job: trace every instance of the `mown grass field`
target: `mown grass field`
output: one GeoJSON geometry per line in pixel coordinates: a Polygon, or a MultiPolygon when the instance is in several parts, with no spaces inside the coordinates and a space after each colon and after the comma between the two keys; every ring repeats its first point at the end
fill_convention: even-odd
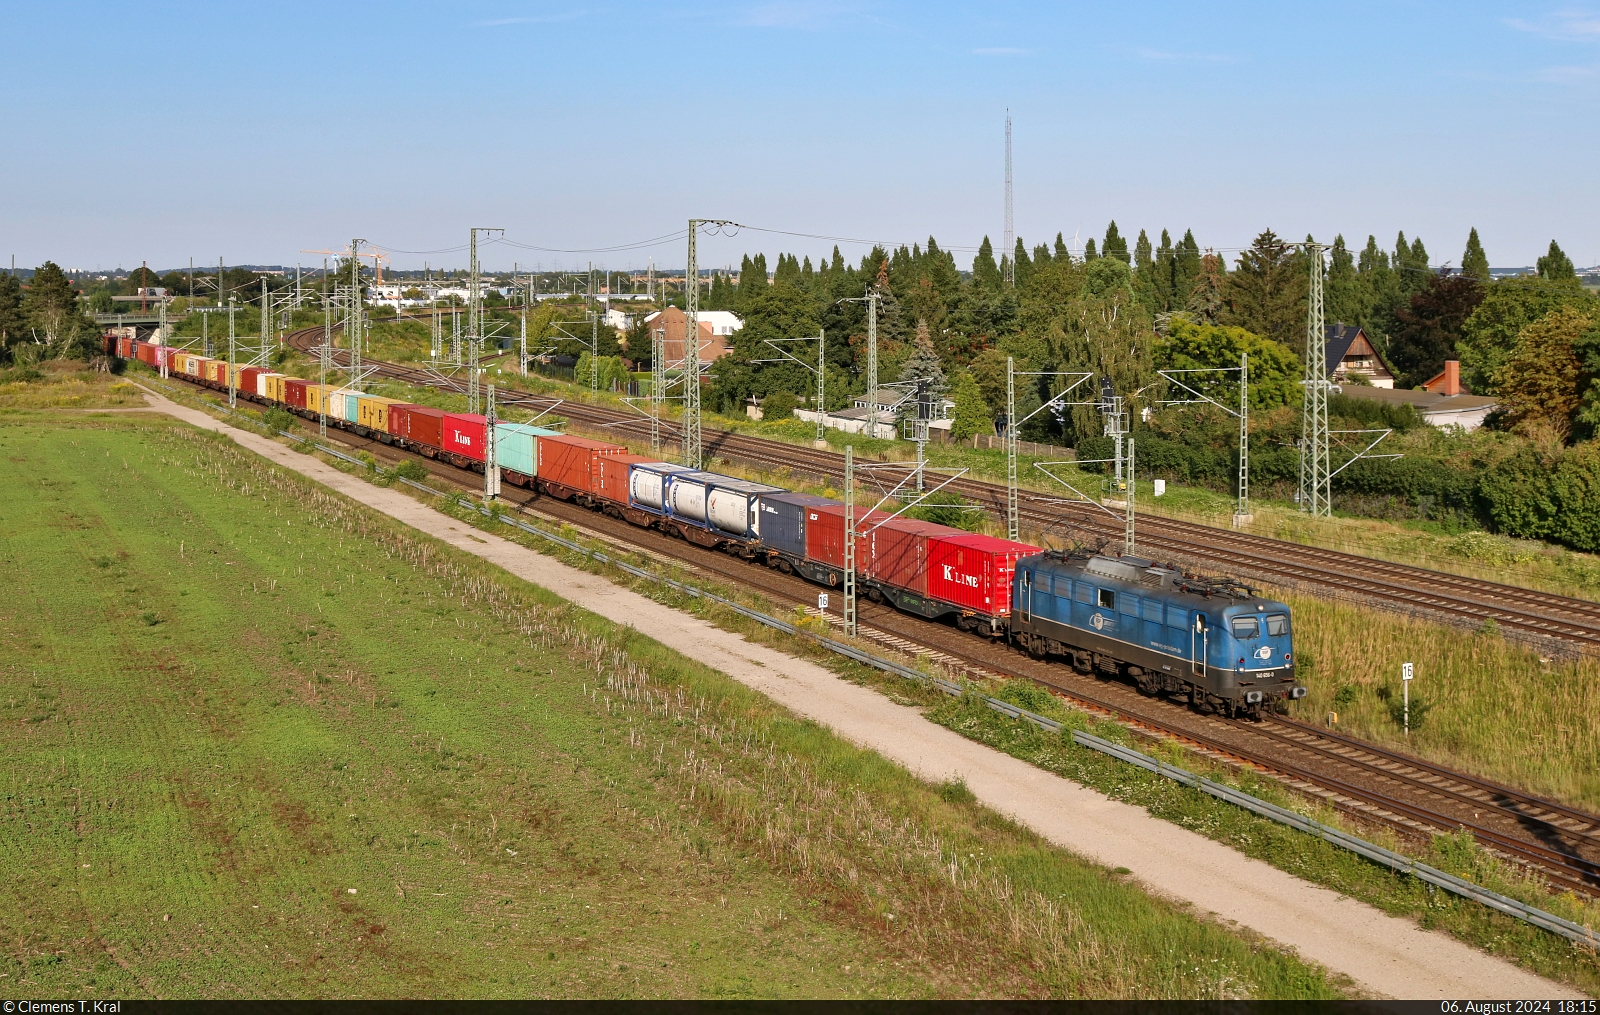
{"type": "Polygon", "coordinates": [[[0,973],[17,996],[1151,996],[1155,997],[1330,996],[1336,989],[1307,965],[1153,900],[1108,872],[1064,855],[972,803],[959,787],[929,787],[712,672],[260,462],[221,440],[158,420],[15,412],[0,418],[0,545],[12,592],[0,606],[0,729],[8,762],[0,776],[0,973]]]}

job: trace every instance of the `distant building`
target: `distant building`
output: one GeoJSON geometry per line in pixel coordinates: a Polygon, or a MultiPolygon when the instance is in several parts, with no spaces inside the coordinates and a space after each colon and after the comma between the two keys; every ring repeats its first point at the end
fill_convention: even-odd
{"type": "MultiPolygon", "coordinates": [[[[698,355],[700,363],[709,363],[726,354],[731,347],[731,338],[743,325],[742,319],[728,311],[699,311],[697,315],[699,336],[698,355]]],[[[686,360],[685,339],[687,328],[687,318],[684,311],[674,306],[654,313],[644,319],[650,333],[662,332],[664,360],[669,363],[686,360]]]]}
{"type": "Polygon", "coordinates": [[[1482,426],[1487,416],[1497,408],[1498,402],[1490,397],[1474,395],[1460,383],[1459,360],[1445,361],[1444,370],[1423,385],[1423,390],[1410,390],[1348,385],[1341,390],[1348,397],[1394,405],[1411,405],[1421,414],[1426,422],[1437,427],[1458,426],[1469,432],[1482,426]]]}
{"type": "Polygon", "coordinates": [[[1352,375],[1361,375],[1372,387],[1390,389],[1394,388],[1395,376],[1359,326],[1337,323],[1325,326],[1326,358],[1328,379],[1336,384],[1346,382],[1352,375]]]}

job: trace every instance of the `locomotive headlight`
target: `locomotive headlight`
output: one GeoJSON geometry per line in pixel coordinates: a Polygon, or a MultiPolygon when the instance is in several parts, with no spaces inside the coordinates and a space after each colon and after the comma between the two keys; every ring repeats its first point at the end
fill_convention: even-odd
{"type": "Polygon", "coordinates": [[[1263,693],[1257,690],[1253,690],[1246,693],[1246,702],[1252,704],[1259,704],[1263,698],[1263,693]]]}
{"type": "Polygon", "coordinates": [[[1291,690],[1290,695],[1292,699],[1299,699],[1305,697],[1309,690],[1303,686],[1296,686],[1291,690]]]}

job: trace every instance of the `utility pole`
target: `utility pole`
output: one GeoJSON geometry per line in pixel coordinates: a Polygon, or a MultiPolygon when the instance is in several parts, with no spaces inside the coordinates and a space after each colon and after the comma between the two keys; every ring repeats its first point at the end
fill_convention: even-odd
{"type": "Polygon", "coordinates": [[[845,448],[844,483],[844,528],[845,532],[844,575],[844,634],[849,638],[857,635],[856,554],[855,521],[853,445],[847,444],[845,448]]]}
{"type": "Polygon", "coordinates": [[[500,494],[501,475],[497,460],[497,445],[496,434],[497,416],[494,384],[489,384],[487,390],[485,417],[485,500],[492,501],[500,494]]]}
{"type": "Polygon", "coordinates": [[[1331,494],[1329,448],[1328,396],[1332,386],[1327,377],[1324,313],[1322,246],[1312,242],[1307,248],[1310,262],[1310,288],[1308,305],[1302,434],[1300,449],[1300,509],[1316,517],[1331,517],[1331,494]]]}
{"type": "Polygon", "coordinates": [[[1029,419],[1048,408],[1088,403],[1069,403],[1062,400],[1093,374],[1085,372],[1042,371],[1032,372],[1017,372],[1012,356],[1007,358],[1007,396],[1005,441],[1007,460],[1007,537],[1013,541],[1019,541],[1019,526],[1018,437],[1021,425],[1029,419]],[[1017,419],[1015,378],[1020,377],[1073,378],[1065,388],[1021,419],[1017,419]]]}
{"type": "Polygon", "coordinates": [[[350,310],[348,318],[347,337],[351,348],[349,367],[350,385],[359,391],[363,382],[361,365],[364,327],[360,273],[359,246],[366,240],[357,238],[351,240],[351,277],[350,310]]]}
{"type": "MultiPolygon", "coordinates": [[[[590,316],[591,324],[591,364],[590,375],[591,395],[597,393],[598,387],[598,325],[599,317],[591,310],[590,316]]],[[[591,271],[591,285],[593,276],[591,271]]]]}
{"type": "Polygon", "coordinates": [[[872,431],[869,435],[875,437],[879,418],[877,395],[878,382],[877,313],[883,294],[874,283],[867,288],[864,296],[860,298],[849,298],[840,302],[863,302],[867,304],[868,344],[867,381],[867,391],[869,399],[869,425],[872,431]]]}
{"type": "Polygon", "coordinates": [[[262,291],[261,296],[261,314],[258,338],[259,342],[259,350],[252,358],[252,362],[260,359],[264,365],[269,355],[270,345],[270,324],[271,310],[266,275],[261,278],[262,291]]]}
{"type": "Polygon", "coordinates": [[[787,339],[765,340],[765,344],[778,353],[781,358],[775,359],[754,359],[751,363],[778,363],[789,361],[815,373],[817,379],[816,408],[817,435],[816,447],[826,447],[825,424],[825,331],[819,330],[819,335],[787,339]],[[806,342],[814,340],[818,342],[817,361],[815,367],[791,353],[779,343],[806,342]]]}
{"type": "MultiPolygon", "coordinates": [[[[331,358],[332,322],[332,314],[331,305],[327,297],[326,273],[324,273],[323,290],[324,332],[324,340],[319,349],[319,384],[326,385],[331,358]]],[[[326,438],[326,411],[327,397],[320,399],[323,410],[320,414],[319,425],[319,436],[326,438]]]]}
{"type": "Polygon", "coordinates": [[[1240,374],[1240,406],[1239,411],[1240,433],[1240,445],[1238,483],[1238,501],[1233,525],[1237,528],[1254,521],[1250,506],[1249,483],[1249,439],[1248,354],[1241,351],[1240,374]]]}
{"type": "Polygon", "coordinates": [[[520,372],[522,376],[526,377],[528,371],[527,328],[533,300],[532,295],[533,278],[531,274],[527,279],[527,284],[525,290],[525,303],[521,320],[519,356],[520,372]]]}
{"type": "Polygon", "coordinates": [[[212,347],[208,332],[208,326],[209,314],[202,313],[202,341],[203,355],[207,358],[211,358],[213,353],[212,347]]]}
{"type": "Polygon", "coordinates": [[[651,330],[652,344],[651,419],[651,453],[659,455],[661,448],[661,421],[662,407],[666,394],[666,366],[664,362],[664,327],[651,330]]]}
{"type": "MultiPolygon", "coordinates": [[[[228,315],[229,323],[228,346],[229,350],[228,359],[231,375],[237,359],[237,340],[235,322],[235,314],[237,309],[235,297],[230,296],[228,302],[228,315]]],[[[236,396],[230,396],[230,407],[234,407],[236,403],[236,396]]]]}
{"type": "Polygon", "coordinates": [[[1003,258],[1006,263],[1006,276],[1004,280],[1007,286],[1015,288],[1014,228],[1013,211],[1012,123],[1007,109],[1005,129],[1004,245],[1003,258]]]}
{"type": "Polygon", "coordinates": [[[483,320],[480,266],[477,250],[478,232],[499,232],[503,234],[504,230],[498,227],[473,227],[470,231],[470,253],[468,306],[468,413],[479,412],[480,361],[483,332],[483,320]]]}
{"type": "Polygon", "coordinates": [[[1125,531],[1124,554],[1131,555],[1135,552],[1135,514],[1136,474],[1134,470],[1135,440],[1129,436],[1127,443],[1127,455],[1128,475],[1124,506],[1125,510],[1125,531]]]}

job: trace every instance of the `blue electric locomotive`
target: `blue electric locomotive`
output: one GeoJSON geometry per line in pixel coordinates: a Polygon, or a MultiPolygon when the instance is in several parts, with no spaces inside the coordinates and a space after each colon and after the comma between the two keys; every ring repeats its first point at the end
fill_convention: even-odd
{"type": "Polygon", "coordinates": [[[1248,587],[1231,579],[1200,578],[1133,556],[1110,557],[1050,551],[1016,562],[1010,632],[1013,642],[1036,657],[1065,656],[1078,672],[1130,679],[1144,694],[1184,696],[1198,711],[1257,716],[1279,700],[1304,697],[1306,690],[1295,678],[1289,608],[1283,603],[1256,597],[1248,587]]]}

